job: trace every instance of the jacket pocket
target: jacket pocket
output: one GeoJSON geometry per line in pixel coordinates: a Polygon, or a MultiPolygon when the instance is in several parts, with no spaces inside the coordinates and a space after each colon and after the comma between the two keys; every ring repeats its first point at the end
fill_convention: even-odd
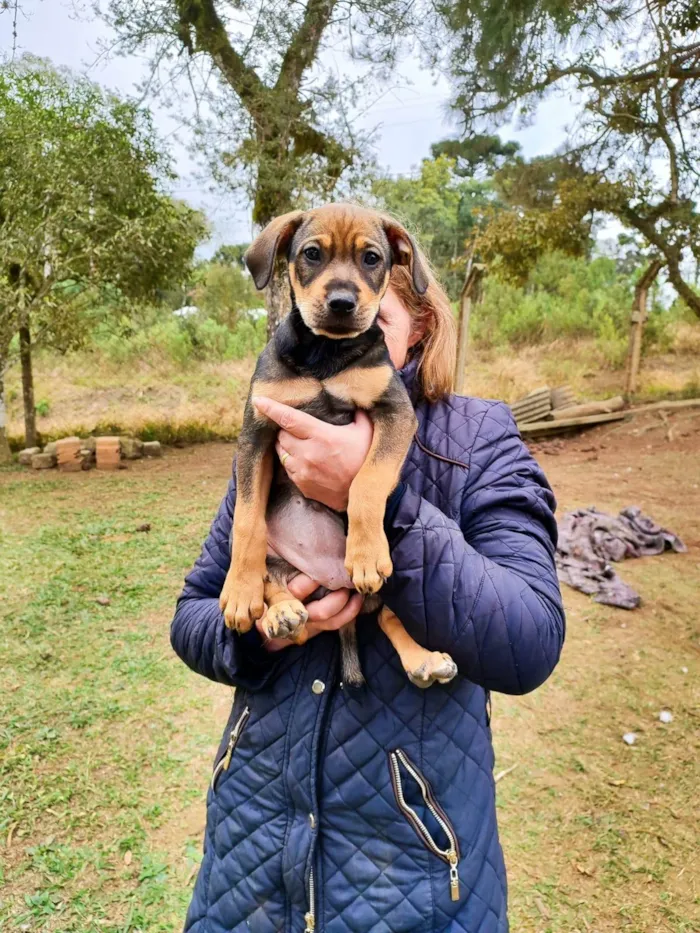
{"type": "Polygon", "coordinates": [[[456,901],[460,899],[458,869],[460,854],[458,838],[451,821],[437,802],[430,783],[401,748],[388,752],[391,780],[395,797],[400,810],[426,848],[449,866],[449,879],[451,900],[456,901]],[[438,840],[406,798],[409,781],[418,787],[425,806],[444,836],[446,845],[442,839],[438,840]]]}
{"type": "Polygon", "coordinates": [[[221,774],[229,768],[234,751],[250,715],[250,709],[247,705],[235,721],[231,729],[224,752],[221,756],[216,764],[213,772],[210,786],[212,791],[216,791],[216,786],[221,774]]]}

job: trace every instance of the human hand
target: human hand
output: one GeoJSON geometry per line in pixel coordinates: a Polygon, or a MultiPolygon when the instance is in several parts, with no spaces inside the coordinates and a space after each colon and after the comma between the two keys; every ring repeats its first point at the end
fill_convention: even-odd
{"type": "MultiPolygon", "coordinates": [[[[363,599],[361,595],[348,589],[341,589],[330,593],[320,599],[309,602],[305,602],[320,584],[301,572],[288,583],[288,590],[293,596],[305,603],[309,616],[306,626],[307,636],[311,638],[324,631],[335,631],[354,620],[361,610],[363,599]]],[[[294,643],[290,639],[275,638],[265,641],[265,649],[274,653],[294,643]]],[[[266,635],[263,625],[264,617],[256,622],[256,626],[264,640],[266,635]]]]}
{"type": "Polygon", "coordinates": [[[313,499],[337,511],[347,510],[350,485],[362,466],[372,443],[373,427],[371,420],[365,412],[357,410],[353,423],[343,426],[332,425],[294,408],[265,397],[253,397],[255,409],[280,426],[276,444],[277,453],[288,475],[306,498],[313,499]]]}

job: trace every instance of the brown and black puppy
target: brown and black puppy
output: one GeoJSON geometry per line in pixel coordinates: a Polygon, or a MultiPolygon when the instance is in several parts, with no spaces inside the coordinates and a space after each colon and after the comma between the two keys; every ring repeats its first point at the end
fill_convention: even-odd
{"type": "MultiPolygon", "coordinates": [[[[415,290],[423,294],[428,286],[427,273],[408,233],[395,221],[354,205],[332,204],[315,210],[291,212],[272,221],[250,247],[245,258],[258,290],[269,284],[278,256],[287,256],[293,307],[258,360],[246,406],[237,458],[237,496],[232,537],[232,561],[220,599],[227,626],[239,632],[248,631],[268,606],[265,624],[269,636],[282,635],[303,643],[308,615],[305,608],[287,589],[288,580],[301,569],[331,589],[348,584],[366,596],[366,611],[381,605],[376,595],[393,570],[383,522],[387,498],[395,487],[416,428],[416,418],[405,387],[392,364],[377,317],[393,263],[410,266],[415,290]],[[273,447],[278,427],[258,412],[250,399],[264,395],[333,424],[350,424],[357,408],[367,411],[375,429],[369,454],[351,486],[346,517],[302,496],[279,463],[273,447]]],[[[400,655],[411,680],[420,686],[451,680],[457,669],[449,656],[418,647],[389,608],[383,607],[378,621],[400,655]]],[[[353,623],[341,632],[344,680],[354,683],[363,682],[356,657],[353,623]]]]}

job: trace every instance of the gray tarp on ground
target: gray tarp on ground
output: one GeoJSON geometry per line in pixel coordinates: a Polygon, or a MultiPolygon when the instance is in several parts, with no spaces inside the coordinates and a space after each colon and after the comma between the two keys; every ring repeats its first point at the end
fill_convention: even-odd
{"type": "Polygon", "coordinates": [[[658,525],[637,507],[627,507],[616,516],[601,512],[593,507],[565,513],[559,524],[559,539],[556,557],[559,580],[593,597],[598,602],[627,609],[637,608],[641,601],[640,595],[620,578],[609,562],[660,554],[667,550],[684,552],[688,549],[676,535],[658,525]]]}

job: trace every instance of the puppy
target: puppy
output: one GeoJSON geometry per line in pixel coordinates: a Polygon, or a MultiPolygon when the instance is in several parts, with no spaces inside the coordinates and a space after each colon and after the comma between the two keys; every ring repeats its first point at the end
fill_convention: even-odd
{"type": "MultiPolygon", "coordinates": [[[[268,606],[264,626],[269,636],[289,637],[300,645],[306,640],[307,609],[287,591],[288,581],[302,569],[329,590],[349,585],[365,596],[363,611],[375,611],[382,603],[376,594],[393,570],[383,522],[387,499],[396,485],[418,423],[406,390],[391,362],[377,317],[393,263],[409,266],[416,292],[426,292],[428,277],[410,234],[394,220],[354,205],[331,204],[315,210],[290,212],[270,222],[244,256],[258,290],[267,287],[279,256],[287,259],[293,307],[259,358],[244,413],[237,458],[237,496],[232,535],[232,562],[219,600],[228,627],[246,633],[268,606]],[[278,427],[254,408],[251,398],[264,395],[336,425],[350,424],[357,408],[367,411],[375,429],[370,450],[350,489],[346,515],[303,497],[280,464],[273,449],[278,427]]],[[[422,687],[452,679],[457,669],[449,655],[425,650],[410,637],[395,614],[385,605],[379,615],[379,624],[396,649],[411,682],[422,687]]],[[[341,630],[343,681],[356,686],[362,683],[353,622],[341,630]]]]}

